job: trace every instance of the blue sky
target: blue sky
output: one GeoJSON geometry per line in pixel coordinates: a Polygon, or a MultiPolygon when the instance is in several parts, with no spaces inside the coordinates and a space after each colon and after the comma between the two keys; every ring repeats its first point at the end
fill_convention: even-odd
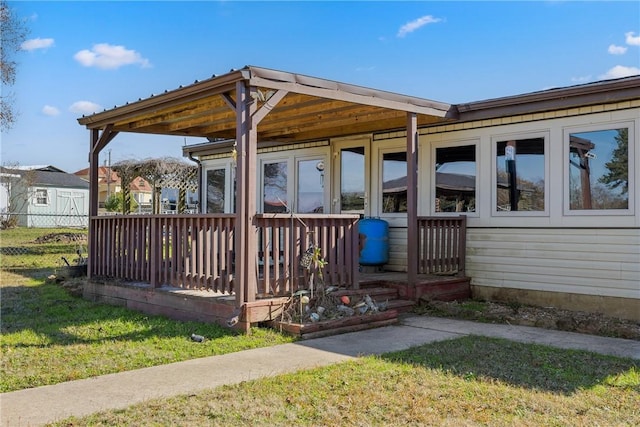
{"type": "MultiPolygon", "coordinates": [[[[50,164],[72,173],[88,166],[89,132],[77,123],[77,117],[117,106],[251,64],[452,103],[476,101],[636,74],[640,74],[640,2],[577,2],[573,1],[507,2],[256,2],[222,1],[177,2],[163,1],[57,2],[9,1],[18,16],[25,19],[31,34],[16,57],[18,64],[16,84],[2,91],[14,93],[17,123],[2,135],[2,164],[50,164]]],[[[109,146],[112,162],[130,158],[181,156],[182,138],[120,134],[109,146]]]]}

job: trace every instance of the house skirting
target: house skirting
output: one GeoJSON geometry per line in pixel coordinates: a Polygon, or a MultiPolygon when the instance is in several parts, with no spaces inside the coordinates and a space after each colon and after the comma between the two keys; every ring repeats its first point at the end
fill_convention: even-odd
{"type": "Polygon", "coordinates": [[[471,294],[474,299],[488,300],[504,302],[512,302],[543,307],[551,306],[562,309],[595,313],[601,313],[608,316],[636,321],[640,321],[639,299],[604,296],[531,290],[473,285],[471,284],[471,294]]]}

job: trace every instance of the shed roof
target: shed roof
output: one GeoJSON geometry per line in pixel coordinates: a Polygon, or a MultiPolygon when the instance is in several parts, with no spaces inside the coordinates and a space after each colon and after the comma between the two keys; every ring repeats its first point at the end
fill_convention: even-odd
{"type": "Polygon", "coordinates": [[[28,178],[29,185],[34,186],[42,186],[64,188],[89,189],[89,183],[76,175],[67,173],[53,166],[35,166],[33,167],[7,168],[0,167],[0,172],[9,173],[28,178]]]}
{"type": "Polygon", "coordinates": [[[255,89],[251,95],[260,108],[264,106],[269,113],[262,117],[258,129],[258,141],[299,142],[354,134],[406,128],[407,112],[417,113],[418,126],[433,124],[457,118],[457,111],[450,104],[378,90],[292,73],[251,66],[220,75],[177,89],[78,119],[79,123],[89,129],[103,130],[110,125],[113,132],[131,132],[196,137],[205,137],[211,140],[235,139],[237,119],[233,108],[236,98],[236,84],[242,82],[255,89]]]}

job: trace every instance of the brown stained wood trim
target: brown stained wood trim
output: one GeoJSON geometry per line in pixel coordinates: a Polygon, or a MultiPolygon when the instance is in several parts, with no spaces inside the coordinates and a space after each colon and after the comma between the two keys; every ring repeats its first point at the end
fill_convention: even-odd
{"type": "Polygon", "coordinates": [[[196,101],[200,99],[223,93],[232,92],[235,87],[235,83],[238,78],[228,75],[223,83],[219,77],[216,81],[211,80],[202,82],[198,84],[179,89],[142,100],[130,103],[110,110],[77,119],[80,124],[85,126],[89,129],[101,129],[108,124],[117,122],[128,121],[133,118],[156,111],[160,109],[167,109],[181,106],[187,103],[196,101]]]}
{"type": "MultiPolygon", "coordinates": [[[[408,248],[417,248],[418,244],[417,233],[418,224],[417,217],[418,202],[417,188],[418,146],[417,119],[416,113],[406,113],[406,150],[407,172],[407,219],[408,223],[407,230],[407,244],[408,248]]],[[[407,269],[408,273],[407,278],[409,286],[415,286],[418,272],[418,260],[416,256],[408,253],[407,260],[407,269]]]]}
{"type": "Polygon", "coordinates": [[[295,116],[291,119],[274,122],[265,119],[260,131],[261,135],[272,135],[275,133],[281,133],[285,134],[293,132],[298,133],[320,131],[324,129],[328,129],[355,126],[371,126],[372,124],[377,128],[380,123],[400,123],[404,121],[405,113],[391,110],[386,110],[370,111],[359,109],[355,111],[348,109],[341,111],[320,111],[303,116],[295,116]]]}
{"type": "Polygon", "coordinates": [[[113,125],[117,128],[125,127],[131,130],[148,127],[160,124],[165,124],[169,125],[183,122],[204,116],[220,115],[224,116],[233,117],[233,112],[228,109],[226,103],[219,94],[208,98],[199,100],[190,104],[186,104],[178,108],[173,108],[153,111],[143,115],[127,120],[116,121],[113,125]]]}
{"type": "Polygon", "coordinates": [[[233,99],[232,94],[231,92],[226,92],[220,94],[223,100],[230,110],[234,112],[234,115],[237,109],[236,101],[233,99]]]}

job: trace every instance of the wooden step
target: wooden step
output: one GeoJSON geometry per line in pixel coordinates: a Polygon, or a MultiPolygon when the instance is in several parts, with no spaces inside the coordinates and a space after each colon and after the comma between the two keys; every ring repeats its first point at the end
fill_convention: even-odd
{"type": "Polygon", "coordinates": [[[336,319],[326,320],[313,323],[306,323],[302,324],[282,322],[272,322],[272,327],[283,331],[303,339],[308,339],[340,334],[390,325],[398,321],[398,311],[393,309],[382,312],[361,315],[357,315],[336,319]]]}
{"type": "MultiPolygon", "coordinates": [[[[387,304],[387,309],[391,310],[395,310],[399,313],[406,313],[411,311],[416,304],[416,302],[411,300],[401,299],[395,299],[393,300],[389,300],[387,304]]],[[[378,303],[381,301],[375,301],[378,303]]]]}
{"type": "Polygon", "coordinates": [[[394,299],[398,298],[398,293],[397,289],[389,287],[378,286],[376,287],[370,287],[358,289],[340,289],[330,294],[338,297],[345,295],[352,297],[354,296],[363,297],[368,294],[372,299],[376,300],[389,299],[394,299]]]}

